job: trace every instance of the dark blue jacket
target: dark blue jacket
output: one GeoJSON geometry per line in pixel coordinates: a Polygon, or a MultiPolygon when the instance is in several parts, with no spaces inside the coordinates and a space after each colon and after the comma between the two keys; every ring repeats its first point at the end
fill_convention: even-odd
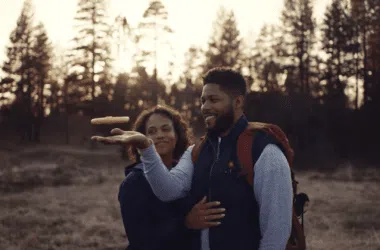
{"type": "MultiPolygon", "coordinates": [[[[236,150],[238,137],[248,127],[248,122],[245,116],[242,116],[234,126],[229,134],[222,138],[219,145],[217,138],[208,135],[196,161],[190,195],[193,201],[189,205],[188,209],[207,194],[208,201],[221,201],[221,207],[226,208],[226,215],[221,221],[221,225],[209,228],[209,242],[211,250],[251,250],[258,249],[261,237],[259,222],[259,213],[258,204],[255,199],[254,194],[253,187],[246,181],[244,176],[238,176],[241,169],[237,156],[236,150]]],[[[274,140],[263,133],[257,133],[252,148],[254,164],[267,144],[273,143],[277,144],[274,140]]],[[[194,250],[200,250],[200,230],[193,239],[195,243],[194,250]]]]}
{"type": "Polygon", "coordinates": [[[125,179],[120,186],[118,198],[120,203],[122,217],[124,226],[129,242],[128,250],[170,250],[187,249],[189,246],[189,233],[184,224],[185,214],[182,205],[182,199],[173,202],[167,203],[161,201],[155,196],[146,179],[140,165],[127,167],[125,171],[125,179]]]}

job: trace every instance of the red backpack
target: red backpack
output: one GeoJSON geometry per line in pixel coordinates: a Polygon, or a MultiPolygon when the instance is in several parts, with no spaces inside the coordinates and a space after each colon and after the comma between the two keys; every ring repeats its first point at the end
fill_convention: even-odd
{"type": "MultiPolygon", "coordinates": [[[[284,132],[277,125],[255,122],[249,122],[247,127],[244,132],[240,134],[237,144],[237,154],[239,162],[242,168],[240,175],[245,175],[246,181],[253,187],[253,180],[254,168],[252,156],[252,147],[254,138],[257,132],[260,131],[272,135],[285,151],[285,155],[291,169],[292,166],[294,153],[284,132]]],[[[294,194],[293,205],[292,228],[290,237],[287,244],[286,250],[306,250],[306,244],[303,226],[299,221],[295,211],[297,191],[297,186],[298,182],[294,179],[294,173],[292,173],[293,196],[294,194]]],[[[195,164],[203,144],[205,141],[203,136],[199,142],[194,147],[192,153],[192,160],[195,164]]]]}

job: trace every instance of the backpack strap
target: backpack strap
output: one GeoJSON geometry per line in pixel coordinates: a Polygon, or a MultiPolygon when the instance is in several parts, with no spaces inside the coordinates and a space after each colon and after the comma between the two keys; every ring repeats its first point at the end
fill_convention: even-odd
{"type": "Polygon", "coordinates": [[[264,123],[254,122],[249,122],[247,128],[240,135],[238,139],[237,146],[237,154],[239,162],[242,168],[241,175],[245,175],[249,184],[253,186],[253,178],[254,172],[253,170],[254,166],[254,162],[258,159],[253,159],[252,152],[252,146],[255,135],[258,131],[261,131],[272,136],[281,147],[282,148],[290,166],[292,165],[293,157],[293,151],[285,134],[277,125],[264,123]]]}
{"type": "MultiPolygon", "coordinates": [[[[238,158],[240,162],[240,158],[244,162],[243,167],[248,166],[252,166],[253,163],[248,164],[248,158],[242,154],[252,154],[245,151],[244,147],[244,145],[248,145],[251,149],[252,145],[252,141],[256,132],[261,131],[272,136],[281,148],[288,162],[290,168],[293,190],[293,194],[295,199],[297,192],[297,186],[298,182],[295,180],[293,171],[292,171],[294,152],[290,145],[289,141],[286,135],[280,127],[276,125],[267,123],[253,122],[249,122],[247,127],[245,131],[241,134],[238,140],[238,146],[240,143],[240,150],[244,151],[244,152],[238,153],[238,158]],[[239,143],[240,139],[242,141],[239,143]],[[250,140],[250,143],[247,141],[250,140]]],[[[243,171],[248,173],[252,170],[247,169],[243,171]]],[[[256,158],[252,160],[257,160],[256,158]]]]}
{"type": "Polygon", "coordinates": [[[293,208],[292,224],[292,228],[291,235],[287,244],[285,250],[305,250],[306,248],[306,242],[303,228],[299,221],[295,212],[293,208]]]}
{"type": "Polygon", "coordinates": [[[253,174],[254,176],[253,167],[252,146],[252,145],[255,132],[256,131],[247,129],[239,136],[237,143],[237,156],[242,169],[239,175],[241,176],[245,176],[247,182],[252,186],[253,186],[253,174]]]}
{"type": "Polygon", "coordinates": [[[288,161],[290,168],[293,164],[294,152],[290,145],[289,141],[286,135],[280,127],[276,125],[267,123],[253,122],[249,122],[247,129],[253,131],[257,130],[262,131],[274,137],[274,138],[284,150],[284,153],[288,161]]]}

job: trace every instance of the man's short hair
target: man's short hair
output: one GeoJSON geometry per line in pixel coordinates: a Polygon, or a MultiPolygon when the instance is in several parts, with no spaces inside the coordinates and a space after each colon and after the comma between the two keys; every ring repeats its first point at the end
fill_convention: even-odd
{"type": "Polygon", "coordinates": [[[243,76],[238,72],[228,67],[216,67],[211,69],[204,75],[203,80],[203,84],[204,86],[210,83],[214,84],[218,84],[226,93],[231,94],[235,96],[241,95],[245,96],[247,92],[246,82],[243,76]]]}

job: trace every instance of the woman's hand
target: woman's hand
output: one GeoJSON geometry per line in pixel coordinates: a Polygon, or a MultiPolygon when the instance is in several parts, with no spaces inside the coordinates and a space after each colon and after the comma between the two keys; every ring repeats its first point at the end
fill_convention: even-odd
{"type": "Polygon", "coordinates": [[[186,215],[185,222],[185,226],[190,229],[203,229],[220,225],[221,224],[220,220],[225,216],[225,208],[214,208],[220,206],[220,203],[216,201],[206,203],[206,196],[202,200],[195,204],[191,211],[186,215]]]}
{"type": "Polygon", "coordinates": [[[139,149],[144,149],[150,146],[152,143],[151,139],[149,139],[144,135],[138,132],[134,131],[124,131],[118,128],[116,128],[111,130],[111,132],[112,136],[92,136],[91,139],[92,140],[106,144],[118,144],[126,146],[131,146],[135,147],[139,149]]]}

